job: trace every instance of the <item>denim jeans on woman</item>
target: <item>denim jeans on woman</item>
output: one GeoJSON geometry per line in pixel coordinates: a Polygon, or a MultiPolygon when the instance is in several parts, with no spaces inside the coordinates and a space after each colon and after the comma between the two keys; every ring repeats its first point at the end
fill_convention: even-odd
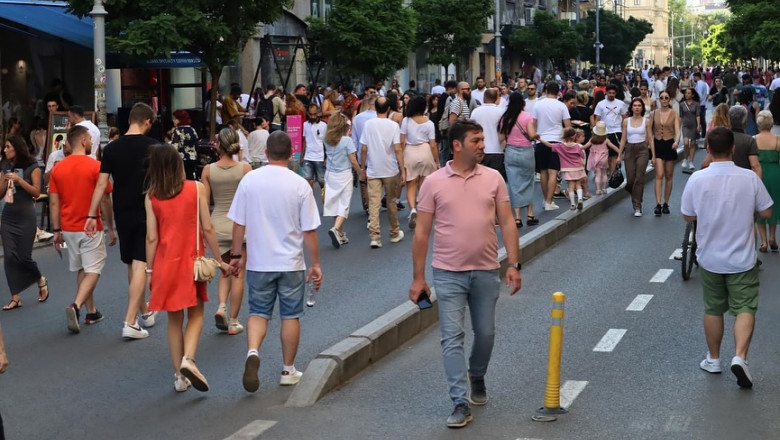
{"type": "Polygon", "coordinates": [[[481,270],[457,272],[433,268],[433,281],[438,301],[443,358],[450,396],[454,404],[469,403],[469,386],[468,375],[475,377],[483,377],[486,373],[493,349],[495,332],[495,308],[499,293],[500,280],[498,270],[481,270]],[[469,309],[474,336],[471,354],[467,366],[464,351],[466,305],[469,309]]]}

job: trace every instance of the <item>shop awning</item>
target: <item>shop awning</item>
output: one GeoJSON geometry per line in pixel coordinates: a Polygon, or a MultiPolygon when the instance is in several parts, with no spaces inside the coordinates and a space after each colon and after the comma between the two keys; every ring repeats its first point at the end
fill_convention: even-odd
{"type": "Polygon", "coordinates": [[[53,2],[10,0],[0,0],[0,19],[11,22],[11,26],[21,30],[30,29],[59,38],[90,49],[93,47],[93,20],[88,17],[81,19],[67,12],[67,4],[63,2],[53,2]]]}

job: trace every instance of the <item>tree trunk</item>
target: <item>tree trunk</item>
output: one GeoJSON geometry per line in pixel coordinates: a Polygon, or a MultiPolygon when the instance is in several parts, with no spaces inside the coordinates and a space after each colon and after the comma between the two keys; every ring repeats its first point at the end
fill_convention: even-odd
{"type": "Polygon", "coordinates": [[[209,116],[209,137],[211,141],[216,138],[216,115],[217,107],[216,105],[218,93],[218,87],[222,69],[220,67],[219,69],[211,67],[209,71],[211,75],[211,90],[209,116]]]}

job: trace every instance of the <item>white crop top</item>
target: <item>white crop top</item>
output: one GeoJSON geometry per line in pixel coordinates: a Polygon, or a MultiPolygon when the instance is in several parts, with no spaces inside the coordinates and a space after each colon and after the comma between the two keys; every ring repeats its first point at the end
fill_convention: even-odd
{"type": "Polygon", "coordinates": [[[631,120],[630,117],[627,121],[627,142],[632,144],[641,143],[646,141],[646,118],[642,118],[641,126],[637,127],[633,127],[631,124],[631,120]]]}

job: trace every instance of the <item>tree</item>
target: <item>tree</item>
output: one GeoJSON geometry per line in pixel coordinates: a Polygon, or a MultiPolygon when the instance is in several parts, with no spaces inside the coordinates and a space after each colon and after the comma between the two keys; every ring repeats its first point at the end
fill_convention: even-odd
{"type": "Polygon", "coordinates": [[[486,28],[487,18],[494,14],[494,0],[411,0],[411,6],[417,16],[417,34],[416,42],[417,46],[425,48],[428,53],[428,60],[429,64],[442,65],[446,69],[449,64],[456,64],[456,76],[460,77],[460,63],[462,56],[469,53],[481,43],[482,34],[486,28]]]}
{"type": "Polygon", "coordinates": [[[726,64],[731,61],[732,55],[727,51],[728,37],[726,30],[726,23],[718,23],[710,26],[708,30],[708,36],[701,42],[702,55],[704,59],[711,63],[726,64]]]}
{"type": "Polygon", "coordinates": [[[335,0],[326,21],[313,17],[308,19],[310,24],[310,37],[315,51],[334,66],[337,72],[348,75],[371,75],[374,80],[387,78],[397,70],[407,65],[409,53],[413,50],[416,24],[415,13],[403,5],[403,0],[335,0]]]}
{"type": "Polygon", "coordinates": [[[534,17],[533,25],[516,28],[509,38],[510,45],[515,48],[550,59],[556,67],[565,69],[568,64],[568,60],[577,57],[584,42],[584,25],[581,24],[575,27],[571,26],[568,21],[558,19],[551,14],[540,10],[534,17]]]}
{"type": "MultiPolygon", "coordinates": [[[[106,42],[108,50],[115,51],[131,57],[142,58],[164,55],[169,57],[172,51],[179,50],[197,54],[211,74],[213,84],[218,84],[223,67],[234,62],[247,41],[257,32],[258,23],[271,23],[283,15],[283,8],[292,6],[292,0],[196,0],[189,1],[170,0],[103,0],[108,14],[106,24],[106,42]]],[[[94,0],[70,0],[70,7],[73,13],[81,17],[88,15],[94,4],[94,0]]],[[[215,132],[217,87],[212,87],[211,104],[210,133],[215,132]]]]}
{"type": "MultiPolygon", "coordinates": [[[[600,10],[600,41],[605,45],[600,53],[601,63],[606,65],[623,66],[631,59],[632,53],[645,36],[653,32],[652,25],[645,20],[632,17],[625,20],[611,11],[600,10]]],[[[585,39],[582,46],[582,55],[584,59],[595,63],[595,54],[594,41],[590,39],[585,39]]],[[[589,10],[585,22],[586,35],[595,35],[595,12],[589,10]]]]}
{"type": "Polygon", "coordinates": [[[780,11],[777,7],[775,0],[729,0],[729,5],[732,12],[732,17],[728,22],[725,29],[729,36],[727,44],[727,49],[738,58],[744,60],[760,57],[772,59],[780,59],[780,11]]]}

